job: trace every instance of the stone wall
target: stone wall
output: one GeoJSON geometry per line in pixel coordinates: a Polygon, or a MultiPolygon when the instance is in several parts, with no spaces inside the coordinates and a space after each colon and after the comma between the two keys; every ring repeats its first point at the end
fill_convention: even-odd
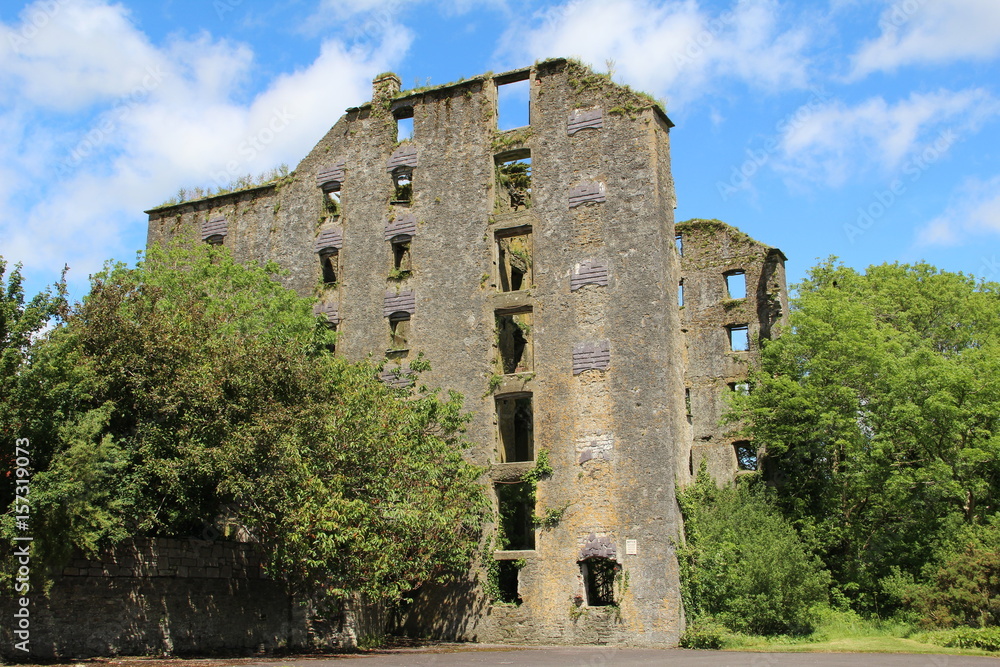
{"type": "MultiPolygon", "coordinates": [[[[329,622],[318,617],[308,605],[300,604],[287,593],[282,583],[267,578],[253,545],[220,541],[149,539],[138,539],[116,546],[97,560],[75,558],[44,595],[38,590],[30,591],[30,654],[15,650],[10,621],[2,623],[3,656],[9,659],[63,659],[118,655],[238,654],[352,645],[358,636],[375,633],[382,616],[376,613],[338,612],[329,622]]],[[[13,601],[5,599],[3,617],[11,619],[13,601]]]]}

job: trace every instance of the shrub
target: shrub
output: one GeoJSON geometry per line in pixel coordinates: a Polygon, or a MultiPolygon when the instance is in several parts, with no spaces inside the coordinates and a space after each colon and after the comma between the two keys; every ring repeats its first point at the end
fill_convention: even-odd
{"type": "Polygon", "coordinates": [[[818,609],[826,605],[830,578],[817,559],[809,554],[793,527],[775,508],[765,488],[752,482],[737,487],[717,488],[703,467],[694,486],[681,493],[679,498],[684,515],[687,543],[680,551],[682,593],[686,609],[692,619],[713,618],[733,631],[757,635],[806,634],[815,627],[818,609]]]}
{"type": "Polygon", "coordinates": [[[703,619],[692,623],[681,636],[679,643],[680,648],[701,649],[720,649],[724,647],[729,633],[726,627],[710,619],[703,619]]]}
{"type": "Polygon", "coordinates": [[[946,647],[971,648],[989,651],[1000,651],[1000,628],[960,628],[958,629],[929,633],[923,637],[926,641],[946,647]]]}

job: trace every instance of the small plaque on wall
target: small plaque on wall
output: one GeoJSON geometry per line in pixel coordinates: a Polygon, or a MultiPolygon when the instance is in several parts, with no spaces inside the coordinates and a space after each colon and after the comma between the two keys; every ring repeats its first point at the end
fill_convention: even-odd
{"type": "Polygon", "coordinates": [[[626,555],[637,555],[637,540],[633,539],[625,539],[625,551],[626,555]]]}

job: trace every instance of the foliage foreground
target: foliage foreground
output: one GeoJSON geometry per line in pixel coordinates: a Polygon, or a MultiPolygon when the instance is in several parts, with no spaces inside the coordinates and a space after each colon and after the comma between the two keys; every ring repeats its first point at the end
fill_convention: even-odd
{"type": "MultiPolygon", "coordinates": [[[[30,437],[32,449],[32,523],[37,557],[56,572],[75,549],[93,555],[104,547],[134,536],[196,537],[223,517],[249,531],[267,557],[272,574],[307,594],[336,600],[357,593],[374,600],[398,600],[419,585],[465,569],[476,547],[485,505],[479,469],[463,461],[465,416],[459,394],[390,387],[377,380],[378,368],[369,363],[349,363],[328,352],[335,335],[312,313],[312,303],[273,281],[276,266],[244,267],[234,262],[226,249],[190,242],[151,251],[134,269],[114,264],[92,278],[91,293],[47,333],[42,333],[48,315],[57,312],[58,298],[45,295],[26,305],[15,273],[3,297],[0,429],[5,440],[30,437]]],[[[2,488],[4,544],[14,533],[11,484],[2,488]]]]}

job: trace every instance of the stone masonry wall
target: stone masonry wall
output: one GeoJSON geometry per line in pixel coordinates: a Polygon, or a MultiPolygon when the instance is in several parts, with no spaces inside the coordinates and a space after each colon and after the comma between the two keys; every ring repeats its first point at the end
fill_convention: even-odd
{"type": "MultiPolygon", "coordinates": [[[[2,625],[3,656],[10,659],[62,659],[117,655],[172,655],[216,653],[234,654],[349,644],[360,635],[374,631],[370,628],[344,627],[340,613],[328,623],[289,596],[282,583],[268,579],[252,544],[194,540],[139,539],[113,547],[98,560],[74,558],[44,596],[39,590],[30,592],[30,654],[15,651],[9,622],[2,625]]],[[[10,600],[4,600],[4,617],[10,619],[13,611],[10,600]]],[[[346,614],[352,622],[371,620],[364,614],[346,614]]]]}

